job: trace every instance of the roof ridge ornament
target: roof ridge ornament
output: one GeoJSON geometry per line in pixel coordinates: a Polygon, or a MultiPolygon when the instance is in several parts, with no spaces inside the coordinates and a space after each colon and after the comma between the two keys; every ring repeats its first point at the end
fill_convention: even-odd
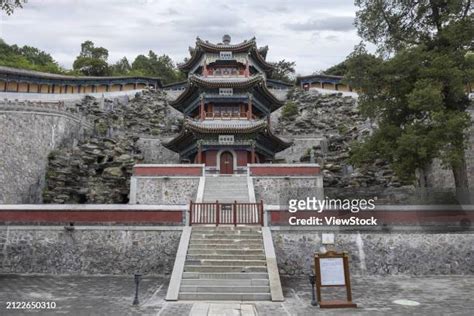
{"type": "Polygon", "coordinates": [[[227,34],[225,34],[224,36],[223,34],[222,41],[224,45],[229,45],[231,41],[231,36],[227,34]]]}

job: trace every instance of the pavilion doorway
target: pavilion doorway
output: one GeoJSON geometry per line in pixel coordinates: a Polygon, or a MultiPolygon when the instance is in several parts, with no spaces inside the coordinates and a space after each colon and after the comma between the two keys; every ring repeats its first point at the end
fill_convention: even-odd
{"type": "Polygon", "coordinates": [[[233,167],[234,163],[233,158],[234,160],[232,153],[231,153],[227,151],[225,152],[223,152],[220,156],[220,174],[233,174],[234,172],[233,167]]]}

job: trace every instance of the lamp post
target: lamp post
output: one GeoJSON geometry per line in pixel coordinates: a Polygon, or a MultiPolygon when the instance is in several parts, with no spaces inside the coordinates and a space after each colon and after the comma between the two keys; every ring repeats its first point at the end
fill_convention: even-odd
{"type": "Polygon", "coordinates": [[[312,289],[312,297],[311,304],[312,306],[316,306],[319,304],[316,302],[315,293],[315,275],[311,274],[309,275],[309,279],[312,289]]]}
{"type": "Polygon", "coordinates": [[[136,286],[135,291],[135,295],[133,303],[133,305],[139,305],[138,295],[139,285],[140,280],[142,275],[138,273],[135,273],[134,276],[135,284],[136,286]]]}

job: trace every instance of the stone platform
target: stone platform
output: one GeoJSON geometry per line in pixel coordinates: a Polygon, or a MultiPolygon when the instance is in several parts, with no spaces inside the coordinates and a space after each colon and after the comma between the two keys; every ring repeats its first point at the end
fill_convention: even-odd
{"type": "Polygon", "coordinates": [[[230,311],[234,315],[252,315],[245,313],[252,311],[257,315],[295,315],[299,316],[320,314],[329,315],[471,315],[474,308],[473,290],[474,276],[447,276],[425,277],[393,276],[380,277],[366,276],[352,276],[354,300],[360,308],[343,310],[323,310],[310,305],[311,296],[310,285],[306,278],[282,278],[285,302],[165,302],[164,298],[166,293],[168,278],[145,276],[140,286],[140,307],[132,307],[134,288],[133,276],[66,276],[0,275],[0,315],[54,315],[58,314],[73,315],[157,315],[161,316],[206,315],[197,313],[208,306],[208,315],[213,311],[230,311]],[[30,311],[20,310],[13,311],[5,309],[7,301],[54,301],[58,305],[55,310],[30,311]]]}

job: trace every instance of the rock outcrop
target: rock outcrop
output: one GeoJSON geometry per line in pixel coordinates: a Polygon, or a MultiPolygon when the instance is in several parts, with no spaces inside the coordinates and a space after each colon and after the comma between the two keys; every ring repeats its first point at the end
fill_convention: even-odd
{"type": "MultiPolygon", "coordinates": [[[[403,185],[385,161],[378,160],[371,164],[360,168],[355,168],[349,161],[351,146],[354,141],[360,140],[371,133],[373,128],[371,121],[363,118],[358,109],[356,99],[350,96],[345,96],[340,93],[322,94],[315,90],[307,91],[297,89],[290,92],[287,104],[277,112],[273,120],[274,132],[287,138],[295,138],[312,135],[316,141],[312,145],[309,141],[306,149],[301,150],[299,160],[301,162],[316,162],[321,165],[323,174],[325,193],[332,197],[343,197],[367,195],[371,196],[398,191],[391,189],[400,187],[403,185]],[[293,110],[296,105],[297,111],[293,110]]],[[[411,190],[407,186],[404,190],[411,190]]]]}
{"type": "Polygon", "coordinates": [[[98,99],[91,97],[86,97],[79,103],[72,107],[72,111],[82,113],[94,126],[94,134],[72,147],[65,147],[54,151],[49,155],[46,176],[46,185],[43,195],[44,203],[128,203],[128,198],[132,168],[135,163],[143,161],[144,157],[138,142],[141,136],[168,136],[180,130],[181,121],[168,105],[163,92],[145,91],[128,102],[120,102],[116,100],[98,99]]]}

